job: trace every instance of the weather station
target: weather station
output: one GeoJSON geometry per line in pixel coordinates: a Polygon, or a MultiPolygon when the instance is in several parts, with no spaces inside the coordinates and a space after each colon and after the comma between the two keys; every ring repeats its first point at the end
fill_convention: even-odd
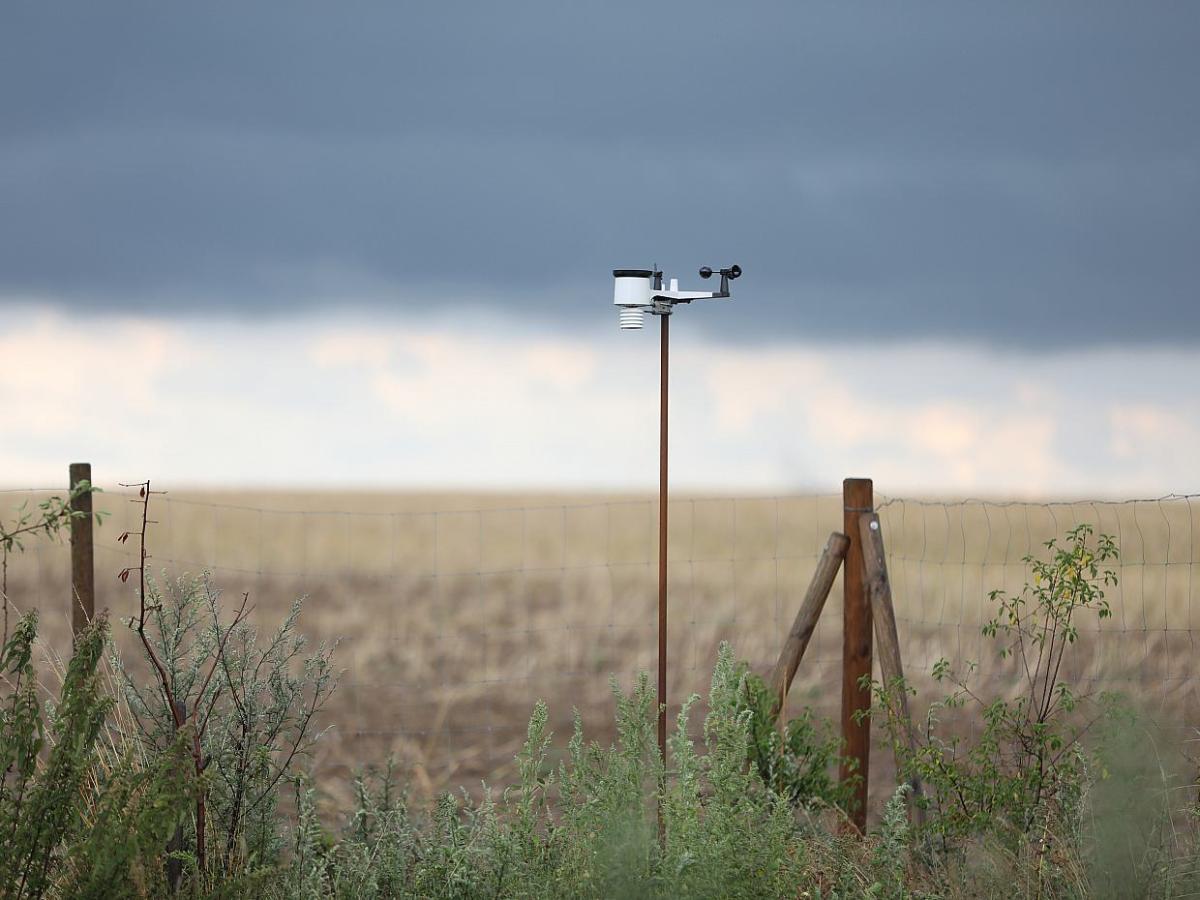
{"type": "Polygon", "coordinates": [[[657,733],[660,756],[665,766],[666,756],[667,649],[668,460],[668,390],[669,322],[675,307],[701,300],[731,300],[730,283],[743,273],[739,265],[733,265],[715,271],[707,266],[699,268],[699,276],[707,281],[715,274],[720,276],[719,291],[681,291],[676,278],[670,279],[668,288],[663,288],[663,272],[652,269],[614,269],[614,303],[618,308],[619,327],[624,330],[642,330],[646,313],[658,316],[660,323],[660,426],[658,556],[658,657],[657,690],[658,713],[657,733]]]}

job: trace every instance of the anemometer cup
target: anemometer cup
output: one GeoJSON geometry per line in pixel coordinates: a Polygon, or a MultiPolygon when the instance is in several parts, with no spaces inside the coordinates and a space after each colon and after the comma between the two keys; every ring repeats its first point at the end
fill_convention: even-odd
{"type": "MultiPolygon", "coordinates": [[[[727,268],[723,268],[718,271],[721,278],[719,293],[729,295],[729,281],[738,278],[742,274],[742,270],[739,265],[735,264],[727,268]]],[[[703,279],[708,279],[715,273],[711,267],[705,266],[699,269],[699,276],[703,279]]]]}

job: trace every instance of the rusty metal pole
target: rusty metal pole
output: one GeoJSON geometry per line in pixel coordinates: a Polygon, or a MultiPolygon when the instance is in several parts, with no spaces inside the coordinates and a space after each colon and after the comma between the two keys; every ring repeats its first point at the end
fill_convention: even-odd
{"type": "MultiPolygon", "coordinates": [[[[90,489],[74,498],[71,503],[72,512],[83,514],[70,519],[70,539],[72,568],[71,591],[71,616],[73,636],[77,638],[95,616],[94,552],[93,539],[93,498],[90,489]]],[[[91,484],[91,467],[89,463],[74,463],[69,466],[69,482],[72,493],[82,481],[91,484]]]]}
{"type": "Polygon", "coordinates": [[[665,770],[666,760],[667,642],[667,565],[668,543],[668,385],[669,313],[659,316],[661,324],[660,339],[660,431],[659,540],[658,601],[658,682],[657,686],[658,712],[658,746],[665,770]]]}
{"type": "MultiPolygon", "coordinates": [[[[614,269],[614,304],[619,310],[619,327],[628,330],[641,330],[646,312],[660,317],[660,467],[659,490],[658,665],[657,693],[658,707],[657,736],[663,772],[666,768],[667,730],[666,715],[667,691],[668,496],[668,432],[669,318],[676,304],[708,299],[731,299],[729,283],[743,274],[739,265],[719,269],[720,287],[719,291],[679,291],[677,279],[671,279],[667,290],[663,289],[663,272],[656,269],[614,269]]],[[[705,265],[698,274],[705,279],[713,276],[715,270],[705,265]]]]}

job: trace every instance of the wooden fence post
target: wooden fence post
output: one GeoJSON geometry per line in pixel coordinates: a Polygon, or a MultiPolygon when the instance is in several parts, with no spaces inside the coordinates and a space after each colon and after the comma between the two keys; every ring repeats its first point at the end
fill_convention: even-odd
{"type": "Polygon", "coordinates": [[[830,536],[820,558],[806,594],[768,682],[775,699],[771,712],[776,717],[782,711],[788,691],[816,626],[837,573],[845,557],[850,540],[845,534],[834,532],[830,536]]]}
{"type": "MultiPolygon", "coordinates": [[[[879,651],[882,682],[886,688],[899,691],[895,697],[889,697],[889,703],[894,702],[893,714],[899,717],[910,754],[916,753],[916,739],[909,710],[907,686],[904,677],[897,628],[880,521],[877,513],[863,513],[860,517],[860,528],[868,593],[879,651]]],[[[910,781],[912,792],[909,804],[915,822],[920,825],[924,820],[924,811],[919,801],[923,794],[920,778],[914,774],[910,781]]],[[[900,769],[900,754],[897,750],[897,768],[900,769]]]]}
{"type": "Polygon", "coordinates": [[[858,519],[863,512],[873,512],[873,484],[870,479],[850,478],[843,481],[844,532],[850,539],[844,567],[844,619],[841,722],[844,760],[840,768],[839,778],[842,783],[858,777],[850,802],[849,821],[863,834],[866,829],[869,773],[870,733],[869,711],[871,704],[872,649],[873,631],[871,609],[865,590],[862,539],[858,519]],[[868,684],[865,688],[862,683],[865,678],[868,684]]]}
{"type": "MultiPolygon", "coordinates": [[[[93,499],[91,491],[87,491],[74,498],[71,503],[72,511],[84,514],[72,518],[70,524],[70,538],[72,567],[71,588],[71,616],[73,636],[77,637],[94,617],[95,611],[94,555],[93,534],[93,499]]],[[[82,482],[91,483],[92,476],[90,463],[72,463],[69,467],[69,481],[72,492],[82,482]]]]}

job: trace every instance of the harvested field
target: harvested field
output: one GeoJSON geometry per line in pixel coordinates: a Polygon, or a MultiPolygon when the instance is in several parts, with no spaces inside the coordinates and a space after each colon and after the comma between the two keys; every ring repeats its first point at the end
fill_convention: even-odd
{"type": "MultiPolygon", "coordinates": [[[[172,492],[151,506],[150,565],[158,578],[208,571],[230,599],[249,590],[259,623],[277,623],[296,596],[308,596],[301,627],[314,641],[340,641],[335,658],[345,673],[325,718],[330,729],[314,764],[334,776],[396,756],[419,797],[459,785],[505,782],[534,701],[548,701],[555,733],[565,737],[577,708],[593,737],[610,737],[609,677],[627,686],[635,672],[655,668],[656,503],[644,497],[479,494],[172,492]]],[[[917,710],[934,695],[927,674],[936,658],[979,661],[984,690],[1007,690],[1015,673],[997,662],[980,634],[992,589],[1020,590],[1026,572],[1022,557],[1079,521],[1116,536],[1122,552],[1111,620],[1080,617],[1081,636],[1066,676],[1083,688],[1130,692],[1186,752],[1200,713],[1192,662],[1200,614],[1195,598],[1200,582],[1200,534],[1193,500],[1064,503],[928,502],[879,498],[906,669],[919,691],[917,710]]],[[[772,664],[829,532],[842,527],[841,496],[677,498],[670,508],[670,694],[674,705],[705,686],[718,643],[726,639],[761,672],[772,664]]],[[[36,540],[9,564],[8,592],[16,608],[41,608],[46,641],[61,654],[69,648],[67,549],[36,540]]],[[[840,705],[840,580],[798,674],[789,705],[809,704],[834,716],[840,705]]],[[[136,607],[136,592],[115,577],[135,553],[116,539],[141,512],[115,487],[96,500],[111,515],[97,533],[98,606],[124,617],[136,607]]],[[[0,493],[0,516],[39,494],[0,493]]],[[[877,749],[874,775],[886,791],[887,762],[877,749]]],[[[129,634],[117,626],[118,644],[132,650],[129,634]]],[[[324,778],[331,790],[345,780],[324,778]]]]}

